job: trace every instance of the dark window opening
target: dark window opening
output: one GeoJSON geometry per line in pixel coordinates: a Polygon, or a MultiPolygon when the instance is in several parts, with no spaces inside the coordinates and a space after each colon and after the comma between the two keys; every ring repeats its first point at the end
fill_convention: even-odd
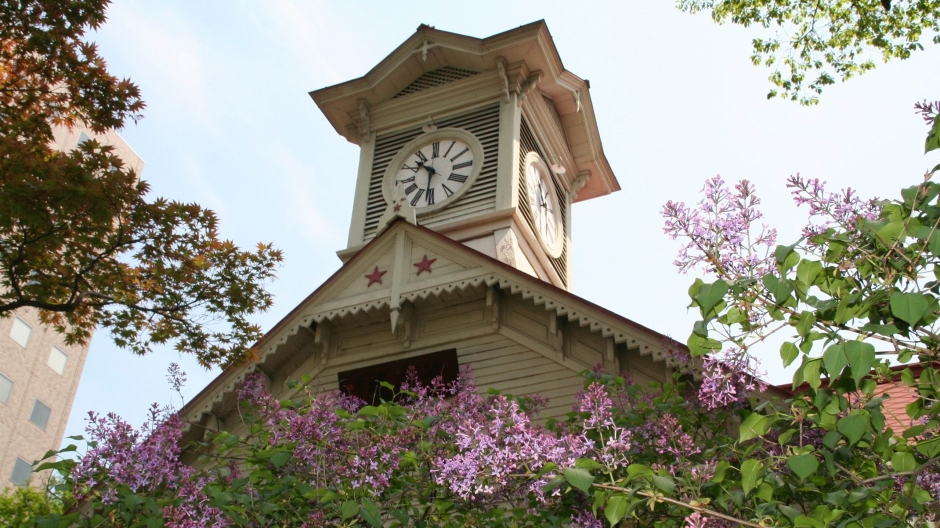
{"type": "Polygon", "coordinates": [[[339,388],[343,394],[360,398],[368,404],[378,404],[382,400],[390,401],[394,394],[389,390],[379,384],[384,381],[398,389],[405,380],[409,367],[414,367],[419,381],[424,385],[428,385],[436,377],[440,376],[443,383],[448,384],[456,380],[459,372],[456,349],[442,351],[388,362],[338,373],[339,388]]]}

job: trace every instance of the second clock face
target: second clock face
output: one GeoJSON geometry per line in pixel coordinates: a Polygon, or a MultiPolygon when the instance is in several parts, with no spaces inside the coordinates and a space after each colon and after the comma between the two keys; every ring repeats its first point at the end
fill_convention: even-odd
{"type": "Polygon", "coordinates": [[[476,162],[473,150],[469,145],[458,139],[443,139],[431,141],[417,149],[407,156],[394,179],[393,185],[401,187],[405,197],[413,207],[420,209],[439,205],[456,194],[466,185],[476,162]]]}
{"type": "Polygon", "coordinates": [[[538,156],[530,155],[526,161],[525,178],[533,227],[540,239],[543,246],[551,256],[558,257],[562,248],[563,232],[558,210],[559,204],[547,166],[538,156]]]}

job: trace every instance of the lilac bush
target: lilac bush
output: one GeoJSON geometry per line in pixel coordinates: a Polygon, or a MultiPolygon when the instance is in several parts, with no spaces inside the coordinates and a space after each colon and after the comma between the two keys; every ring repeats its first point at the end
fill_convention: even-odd
{"type": "Polygon", "coordinates": [[[567,419],[545,421],[537,415],[545,403],[539,399],[479,393],[467,369],[456,383],[423,385],[412,377],[390,401],[373,407],[336,393],[306,393],[300,398],[279,401],[266,392],[261,377],[248,376],[238,392],[244,433],[213,432],[201,444],[180,448],[184,421],[170,409],[153,407],[150,422],[138,431],[114,415],[90,415],[87,429],[89,448],[78,461],[65,460],[48,464],[62,472],[80,505],[56,520],[62,525],[129,525],[137,522],[176,527],[267,526],[606,526],[631,516],[663,526],[683,526],[688,515],[749,515],[754,506],[703,507],[703,497],[714,494],[715,460],[733,459],[727,420],[747,407],[738,400],[720,409],[705,412],[696,399],[686,400],[682,394],[695,394],[684,380],[644,390],[599,368],[585,372],[585,386],[567,419]],[[200,457],[196,464],[183,464],[183,454],[200,457]],[[705,438],[714,439],[718,445],[701,445],[705,438]]]}
{"type": "MultiPolygon", "coordinates": [[[[791,245],[772,247],[771,229],[752,225],[758,214],[744,213],[759,202],[752,185],[743,180],[731,192],[717,176],[706,183],[703,200],[693,207],[670,201],[663,210],[666,234],[684,240],[675,265],[684,273],[697,266],[709,275],[710,283],[698,278],[688,292],[701,317],[688,340],[689,351],[703,364],[702,399],[705,407],[742,401],[757,388],[752,353],[775,334],[785,336],[779,352],[785,367],[800,360],[792,383],[797,396],[746,415],[739,429],[738,446],[747,446],[747,458],[738,461],[743,485],[764,499],[763,513],[777,525],[818,526],[920,525],[936,518],[938,490],[935,477],[940,456],[940,439],[929,433],[938,427],[937,363],[940,355],[940,186],[930,180],[938,164],[916,185],[902,190],[900,200],[862,199],[850,188],[830,193],[821,180],[793,176],[786,181],[796,205],[809,211],[802,239],[791,245]],[[919,397],[905,407],[912,426],[895,432],[885,418],[884,399],[878,383],[900,383],[915,388],[919,397]],[[911,365],[902,371],[883,357],[911,365]]],[[[923,102],[914,107],[932,127],[926,141],[926,152],[940,149],[940,104],[923,102]]],[[[690,516],[690,527],[711,521],[690,516]]]]}

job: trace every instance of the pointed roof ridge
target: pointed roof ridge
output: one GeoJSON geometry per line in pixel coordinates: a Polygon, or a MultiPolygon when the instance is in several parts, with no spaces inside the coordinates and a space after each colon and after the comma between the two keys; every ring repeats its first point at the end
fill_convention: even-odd
{"type": "Polygon", "coordinates": [[[362,76],[307,92],[318,105],[351,92],[373,87],[385,77],[385,75],[413,54],[417,46],[431,37],[452,45],[462,44],[466,47],[473,47],[481,53],[485,53],[492,44],[499,44],[495,48],[504,46],[514,39],[525,36],[533,36],[544,30],[549,39],[552,54],[561,70],[565,71],[544,18],[483,38],[475,37],[459,33],[441,30],[423,23],[418,26],[413,34],[406,39],[362,76]]]}

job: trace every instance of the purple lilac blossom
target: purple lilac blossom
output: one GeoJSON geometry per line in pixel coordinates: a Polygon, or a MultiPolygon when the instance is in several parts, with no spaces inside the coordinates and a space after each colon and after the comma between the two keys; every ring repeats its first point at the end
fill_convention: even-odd
{"type": "Polygon", "coordinates": [[[929,102],[925,100],[921,103],[915,103],[915,113],[920,114],[924,120],[928,125],[932,124],[935,118],[940,111],[940,100],[933,102],[929,102]]]}
{"type": "Polygon", "coordinates": [[[828,192],[825,188],[826,182],[818,179],[804,179],[798,174],[787,179],[787,186],[791,191],[794,202],[799,206],[805,205],[809,207],[809,224],[803,229],[803,235],[811,240],[813,236],[820,234],[830,228],[840,228],[853,233],[860,219],[869,220],[876,220],[881,212],[876,199],[863,200],[858,197],[856,191],[848,187],[837,192],[828,192]]]}
{"type": "Polygon", "coordinates": [[[729,190],[720,176],[707,180],[702,191],[706,196],[693,207],[669,200],[661,212],[665,220],[664,232],[674,239],[681,237],[688,240],[680,249],[675,265],[684,273],[699,268],[706,273],[743,278],[761,276],[774,270],[773,251],[776,241],[776,230],[763,225],[758,228],[755,224],[763,216],[757,207],[760,203],[753,184],[746,180],[738,181],[733,190],[729,190]]]}
{"type": "Polygon", "coordinates": [[[759,361],[755,358],[735,348],[731,348],[723,353],[709,355],[703,358],[703,379],[698,396],[701,403],[706,409],[713,410],[727,407],[732,405],[746,403],[750,394],[766,390],[767,384],[759,379],[765,374],[758,371],[759,361]]]}

